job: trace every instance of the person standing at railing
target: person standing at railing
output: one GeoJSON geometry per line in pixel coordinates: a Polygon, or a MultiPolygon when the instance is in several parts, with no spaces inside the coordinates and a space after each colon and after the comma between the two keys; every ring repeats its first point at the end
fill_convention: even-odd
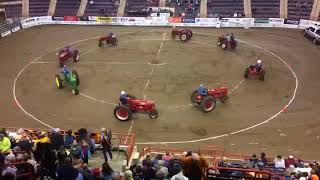
{"type": "Polygon", "coordinates": [[[9,151],[11,146],[11,143],[8,137],[5,137],[4,134],[0,134],[0,152],[3,153],[9,151]]]}
{"type": "Polygon", "coordinates": [[[106,128],[102,128],[101,133],[101,138],[100,142],[102,147],[102,151],[104,156],[105,162],[108,162],[108,157],[107,153],[109,154],[110,158],[111,161],[113,157],[112,154],[112,150],[111,152],[112,146],[111,140],[112,138],[112,134],[111,130],[107,130],[106,128]]]}

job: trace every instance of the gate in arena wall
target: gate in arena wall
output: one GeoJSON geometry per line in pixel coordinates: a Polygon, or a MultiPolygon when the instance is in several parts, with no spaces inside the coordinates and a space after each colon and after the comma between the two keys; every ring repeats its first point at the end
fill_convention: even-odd
{"type": "Polygon", "coordinates": [[[6,20],[6,14],[5,9],[0,9],[0,23],[3,22],[7,21],[6,20]]]}

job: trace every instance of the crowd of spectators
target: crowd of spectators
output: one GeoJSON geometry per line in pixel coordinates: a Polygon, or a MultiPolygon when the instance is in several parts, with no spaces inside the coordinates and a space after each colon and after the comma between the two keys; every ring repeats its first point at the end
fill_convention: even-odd
{"type": "Polygon", "coordinates": [[[162,180],[168,179],[175,180],[186,180],[188,179],[193,180],[197,180],[206,179],[205,174],[207,167],[208,169],[208,164],[206,160],[196,152],[191,152],[191,151],[183,154],[181,157],[175,156],[168,152],[165,154],[160,154],[156,155],[154,159],[151,159],[150,155],[148,155],[143,159],[141,163],[131,166],[129,171],[128,169],[124,174],[125,179],[144,180],[149,180],[153,179],[162,180]]]}
{"type": "MultiPolygon", "coordinates": [[[[320,175],[320,171],[318,162],[314,161],[312,162],[300,160],[299,157],[296,161],[292,155],[290,155],[286,158],[278,154],[273,160],[271,158],[267,158],[265,153],[261,153],[260,157],[254,154],[246,160],[239,161],[235,160],[230,160],[226,157],[222,158],[217,167],[239,168],[243,168],[245,169],[249,168],[251,169],[268,171],[274,174],[279,176],[284,177],[288,180],[305,180],[309,179],[314,180],[318,180],[320,175]]],[[[228,176],[243,176],[245,172],[238,171],[220,170],[220,173],[224,174],[224,173],[228,176]]]]}
{"type": "Polygon", "coordinates": [[[49,132],[42,131],[38,133],[36,137],[31,137],[24,129],[20,129],[16,132],[8,132],[4,129],[0,129],[0,179],[34,179],[38,178],[43,179],[61,179],[70,180],[74,179],[78,180],[87,179],[101,179],[105,180],[110,179],[120,179],[119,173],[114,175],[112,168],[109,166],[108,161],[112,160],[112,145],[111,141],[112,135],[111,131],[104,128],[101,131],[101,137],[100,141],[104,156],[105,161],[101,168],[88,169],[88,165],[90,157],[97,150],[95,139],[85,128],[80,129],[76,132],[77,136],[74,136],[73,130],[68,130],[65,136],[61,135],[59,128],[53,129],[49,132]]]}
{"type": "Polygon", "coordinates": [[[174,7],[175,9],[175,14],[176,16],[189,17],[200,17],[200,0],[167,0],[167,5],[170,7],[174,7]]]}

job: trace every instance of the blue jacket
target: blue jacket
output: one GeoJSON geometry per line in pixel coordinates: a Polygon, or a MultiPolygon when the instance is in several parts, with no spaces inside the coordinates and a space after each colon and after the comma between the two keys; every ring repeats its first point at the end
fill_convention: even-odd
{"type": "Polygon", "coordinates": [[[122,94],[124,95],[120,95],[119,99],[122,104],[127,104],[128,102],[128,98],[127,94],[122,94]]]}
{"type": "Polygon", "coordinates": [[[258,63],[257,62],[254,66],[256,70],[261,70],[262,66],[261,62],[260,64],[258,63]]]}
{"type": "Polygon", "coordinates": [[[67,67],[63,67],[61,71],[61,73],[65,76],[69,75],[70,73],[70,71],[67,67]]]}
{"type": "Polygon", "coordinates": [[[197,89],[198,94],[202,96],[206,96],[208,93],[208,92],[207,88],[199,86],[197,89]]]}

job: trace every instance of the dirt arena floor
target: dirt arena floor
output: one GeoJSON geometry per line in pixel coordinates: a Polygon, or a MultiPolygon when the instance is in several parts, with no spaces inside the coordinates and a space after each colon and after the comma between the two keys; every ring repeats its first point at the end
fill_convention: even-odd
{"type": "Polygon", "coordinates": [[[2,116],[0,121],[1,126],[47,128],[44,124],[63,129],[85,127],[91,129],[110,128],[115,132],[136,134],[138,144],[142,147],[151,143],[167,147],[182,147],[195,150],[200,144],[212,144],[225,148],[229,151],[247,154],[265,152],[275,155],[279,154],[298,156],[309,159],[319,159],[320,135],[319,131],[320,123],[319,115],[320,103],[318,70],[320,53],[319,48],[304,38],[300,30],[282,29],[192,29],[194,33],[192,40],[186,43],[170,39],[170,28],[157,28],[93,26],[55,26],[32,27],[0,40],[1,68],[0,74],[1,90],[0,112],[2,116]],[[72,42],[79,50],[81,55],[79,63],[70,62],[69,67],[78,71],[81,80],[79,96],[73,96],[69,87],[59,90],[55,87],[54,74],[58,72],[57,48],[72,42]],[[158,119],[152,120],[145,114],[135,114],[132,121],[120,122],[113,117],[113,109],[121,90],[125,90],[131,94],[155,100],[159,115],[158,119]],[[190,93],[201,83],[209,87],[227,86],[230,91],[230,101],[226,104],[218,103],[214,111],[204,114],[190,104],[190,93]],[[263,60],[267,79],[263,82],[254,79],[243,80],[244,69],[255,62],[257,57],[263,60]],[[222,51],[216,44],[217,36],[223,32],[233,32],[241,41],[235,51],[222,51]],[[120,44],[116,47],[106,46],[98,49],[96,36],[110,32],[116,33],[120,44]],[[285,113],[278,113],[293,99],[294,99],[285,113]],[[22,111],[14,99],[14,94],[21,106],[26,112],[22,111]],[[282,62],[277,56],[287,63],[282,62]]]}

